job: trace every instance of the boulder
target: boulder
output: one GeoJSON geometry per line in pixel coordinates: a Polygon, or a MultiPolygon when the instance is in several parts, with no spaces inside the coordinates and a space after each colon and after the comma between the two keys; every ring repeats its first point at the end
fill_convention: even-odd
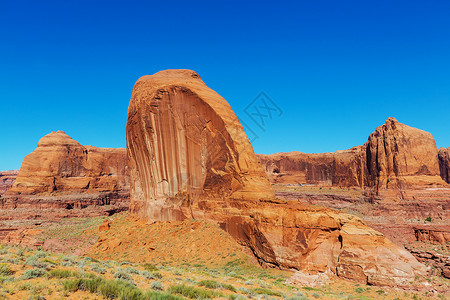
{"type": "MultiPolygon", "coordinates": [[[[153,221],[200,219],[217,223],[241,244],[249,248],[262,265],[286,269],[296,269],[309,274],[331,272],[341,277],[371,284],[395,285],[413,281],[416,275],[425,275],[426,269],[410,253],[392,243],[380,233],[370,228],[359,218],[327,209],[301,205],[296,201],[283,201],[275,198],[272,189],[243,129],[228,103],[216,93],[207,87],[196,72],[188,70],[168,70],[140,78],[135,84],[129,107],[127,125],[127,151],[129,163],[131,184],[130,193],[132,214],[153,221]]],[[[361,164],[360,161],[345,156],[333,166],[339,170],[349,163],[361,164]]],[[[364,150],[354,149],[358,153],[364,150]]]]}

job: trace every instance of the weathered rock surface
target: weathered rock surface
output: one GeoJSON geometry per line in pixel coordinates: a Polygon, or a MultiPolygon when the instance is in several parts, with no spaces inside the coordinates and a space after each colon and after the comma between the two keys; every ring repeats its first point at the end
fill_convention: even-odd
{"type": "Polygon", "coordinates": [[[198,200],[219,198],[248,199],[270,198],[274,196],[269,182],[238,119],[227,102],[218,94],[206,86],[197,73],[187,70],[167,70],[148,76],[141,77],[134,86],[128,111],[127,130],[127,148],[131,179],[131,211],[136,214],[160,220],[182,219],[191,215],[190,207],[203,205],[198,200]]]}
{"type": "MultiPolygon", "coordinates": [[[[341,277],[371,284],[392,285],[413,280],[415,275],[425,274],[426,268],[417,262],[409,252],[395,245],[378,232],[368,227],[357,217],[325,209],[301,205],[296,201],[282,201],[275,199],[272,189],[242,127],[227,102],[204,84],[195,72],[187,70],[169,70],[140,78],[134,87],[128,113],[127,130],[127,148],[131,180],[131,210],[133,214],[152,220],[181,220],[189,218],[210,220],[217,223],[240,243],[250,249],[261,264],[310,272],[323,272],[330,271],[341,277]]],[[[343,163],[349,163],[345,156],[343,163]]]]}
{"type": "Polygon", "coordinates": [[[15,182],[7,194],[12,195],[20,194],[25,195],[76,192],[108,192],[128,189],[129,179],[127,172],[126,149],[102,148],[81,145],[62,131],[56,131],[41,138],[36,149],[24,158],[22,165],[15,182]]]}
{"type": "Polygon", "coordinates": [[[18,170],[11,170],[9,171],[0,171],[0,195],[4,194],[4,193],[10,189],[16,179],[18,172],[18,170]]]}
{"type": "Polygon", "coordinates": [[[449,148],[445,148],[441,147],[442,148],[439,148],[438,154],[440,173],[442,179],[448,183],[450,183],[450,146],[449,148]]]}
{"type": "Polygon", "coordinates": [[[376,129],[369,137],[367,142],[362,146],[358,146],[348,150],[339,151],[332,153],[308,154],[299,152],[279,153],[268,155],[258,155],[271,181],[277,183],[305,184],[303,183],[330,185],[345,187],[370,187],[376,190],[387,189],[398,189],[419,186],[446,186],[445,182],[440,178],[438,155],[435,142],[433,137],[430,133],[399,123],[395,118],[388,118],[384,124],[376,129]]]}

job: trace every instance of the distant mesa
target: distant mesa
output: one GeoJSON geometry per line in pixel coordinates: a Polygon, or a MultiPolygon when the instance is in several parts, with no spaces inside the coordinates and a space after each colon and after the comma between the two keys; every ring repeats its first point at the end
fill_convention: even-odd
{"type": "MultiPolygon", "coordinates": [[[[169,220],[202,219],[217,223],[241,244],[249,248],[261,264],[286,269],[294,269],[312,272],[331,272],[340,277],[371,284],[384,285],[397,285],[414,280],[415,276],[425,274],[427,269],[408,252],[392,243],[380,233],[370,228],[359,218],[324,208],[312,208],[295,202],[276,199],[268,179],[239,121],[228,103],[202,81],[196,72],[188,70],[168,70],[140,78],[134,86],[128,111],[127,128],[127,150],[130,172],[130,209],[133,214],[151,220],[169,220]]],[[[316,167],[317,175],[307,175],[315,179],[333,180],[333,174],[349,165],[354,165],[355,170],[363,170],[365,149],[359,148],[345,152],[339,162],[334,162],[332,157],[317,161],[325,167],[316,167]],[[331,161],[331,169],[325,168],[331,161]]],[[[272,171],[284,172],[284,161],[291,161],[288,156],[285,160],[274,160],[272,171]]],[[[348,171],[354,183],[364,182],[366,175],[348,171]]],[[[427,164],[428,172],[437,171],[427,164]]],[[[293,165],[302,167],[294,159],[293,165]]],[[[374,135],[373,143],[378,140],[374,135]]],[[[340,180],[345,180],[343,174],[340,180]]]]}
{"type": "MultiPolygon", "coordinates": [[[[58,195],[82,194],[119,193],[121,197],[128,199],[129,187],[129,177],[125,149],[101,148],[90,146],[84,146],[74,140],[63,131],[55,131],[41,138],[36,149],[24,158],[16,180],[5,196],[12,198],[17,197],[23,200],[27,196],[32,196],[36,199],[58,195]]],[[[14,202],[16,206],[22,204],[21,200],[14,202]]],[[[6,201],[3,206],[8,205],[6,201]]]]}
{"type": "Polygon", "coordinates": [[[258,155],[271,181],[276,183],[311,184],[319,184],[349,187],[373,188],[377,190],[405,188],[419,186],[447,186],[439,175],[444,174],[446,169],[444,149],[442,152],[442,159],[438,160],[438,153],[433,136],[429,133],[400,123],[394,118],[388,118],[385,123],[377,128],[369,137],[367,142],[362,146],[356,146],[351,149],[330,153],[308,154],[299,152],[279,153],[268,155],[258,155]],[[439,170],[441,164],[441,173],[439,170]]]}

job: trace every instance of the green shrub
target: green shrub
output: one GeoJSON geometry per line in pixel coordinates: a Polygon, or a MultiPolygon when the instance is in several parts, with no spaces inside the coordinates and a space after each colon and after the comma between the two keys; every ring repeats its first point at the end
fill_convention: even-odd
{"type": "Polygon", "coordinates": [[[211,280],[203,280],[198,283],[199,286],[203,286],[207,288],[214,289],[219,289],[217,288],[226,289],[235,292],[237,291],[235,287],[229,284],[219,283],[217,281],[211,280]]]}
{"type": "Polygon", "coordinates": [[[151,281],[150,287],[154,290],[163,290],[163,286],[161,282],[159,281],[153,281],[152,283],[151,281]]]}
{"type": "Polygon", "coordinates": [[[127,273],[123,270],[119,269],[116,273],[114,273],[113,277],[121,280],[130,281],[134,280],[133,279],[132,276],[127,273]]]}
{"type": "Polygon", "coordinates": [[[106,269],[101,267],[99,264],[95,263],[90,269],[94,272],[101,274],[105,274],[106,273],[106,269]]]}
{"type": "Polygon", "coordinates": [[[121,280],[107,280],[97,277],[93,278],[81,278],[70,280],[66,280],[62,283],[63,287],[66,291],[73,292],[80,290],[84,290],[88,291],[92,293],[99,293],[103,296],[108,299],[133,300],[137,300],[144,299],[141,291],[133,285],[128,282],[121,280]]]}
{"type": "Polygon", "coordinates": [[[14,274],[14,272],[9,265],[5,264],[1,263],[3,264],[0,264],[0,275],[9,276],[13,274],[14,274]]]}
{"type": "Polygon", "coordinates": [[[38,268],[34,268],[36,269],[29,269],[24,272],[23,278],[25,279],[29,279],[41,277],[45,275],[46,275],[47,272],[45,270],[38,268]]]}
{"type": "Polygon", "coordinates": [[[428,217],[424,220],[427,222],[431,222],[432,220],[432,218],[430,217],[428,217]]]}
{"type": "Polygon", "coordinates": [[[160,271],[159,270],[155,265],[148,263],[146,263],[142,265],[144,268],[146,270],[150,272],[160,271]]]}
{"type": "Polygon", "coordinates": [[[262,295],[266,295],[273,296],[282,297],[282,294],[279,292],[274,291],[269,289],[263,288],[256,288],[252,290],[255,294],[262,295]]]}
{"type": "Polygon", "coordinates": [[[364,288],[360,287],[359,287],[354,290],[358,293],[362,293],[366,290],[364,288]]]}
{"type": "Polygon", "coordinates": [[[66,269],[53,269],[48,272],[47,275],[50,278],[57,278],[62,279],[60,278],[77,277],[81,277],[81,274],[75,271],[71,271],[66,269]]]}
{"type": "Polygon", "coordinates": [[[211,299],[220,295],[219,293],[212,291],[185,285],[174,285],[169,288],[169,292],[173,294],[177,294],[193,299],[211,299]]]}

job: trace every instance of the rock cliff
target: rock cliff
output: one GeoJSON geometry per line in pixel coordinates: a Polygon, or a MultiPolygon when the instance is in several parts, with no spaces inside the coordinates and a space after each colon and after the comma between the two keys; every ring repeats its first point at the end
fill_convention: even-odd
{"type": "Polygon", "coordinates": [[[134,86],[128,111],[127,130],[127,148],[131,179],[131,211],[137,214],[160,220],[182,219],[191,216],[190,207],[203,205],[198,200],[219,198],[248,199],[270,198],[274,196],[272,189],[266,176],[240,123],[228,103],[218,94],[206,86],[197,73],[187,70],[167,70],[148,76],[141,77],[134,86]]]}
{"type": "MultiPolygon", "coordinates": [[[[314,272],[330,271],[341,277],[371,284],[390,285],[400,284],[413,280],[416,275],[425,274],[426,268],[417,262],[411,254],[395,245],[378,232],[368,227],[357,217],[326,209],[304,206],[295,201],[283,201],[275,199],[271,186],[240,124],[228,103],[216,93],[207,87],[195,72],[187,70],[169,70],[140,78],[134,87],[129,107],[127,125],[127,149],[131,181],[131,210],[133,214],[151,220],[182,220],[188,218],[208,220],[217,223],[241,244],[247,246],[263,265],[314,272]]],[[[344,153],[342,158],[334,163],[333,168],[340,170],[350,163],[357,165],[363,162],[344,153]]],[[[318,169],[321,178],[329,178],[329,174],[318,169]]],[[[358,175],[353,180],[360,183],[362,177],[358,175]]],[[[358,147],[354,153],[364,153],[358,147]]],[[[343,174],[340,180],[347,180],[343,174]]],[[[329,163],[324,157],[323,164],[329,163]]]]}
{"type": "MultiPolygon", "coordinates": [[[[13,185],[5,195],[2,205],[14,202],[15,206],[27,205],[36,200],[49,200],[49,205],[63,196],[67,198],[74,194],[78,194],[80,199],[85,197],[81,195],[117,192],[122,193],[128,199],[129,179],[125,149],[103,148],[82,145],[70,137],[62,131],[56,131],[41,138],[36,149],[24,158],[16,180],[13,185]],[[16,198],[20,200],[10,200],[16,198]]],[[[97,200],[103,197],[94,196],[97,200]]],[[[46,201],[40,201],[40,206],[46,201]]]]}
{"type": "Polygon", "coordinates": [[[443,148],[443,147],[439,149],[438,154],[439,162],[440,174],[443,180],[447,182],[448,183],[450,183],[450,148],[443,148]]]}
{"type": "Polygon", "coordinates": [[[404,125],[393,118],[388,118],[384,124],[376,129],[369,137],[367,142],[362,146],[358,146],[348,150],[339,151],[332,153],[307,154],[299,152],[279,153],[268,155],[258,155],[271,181],[277,183],[293,183],[302,184],[306,183],[341,186],[346,187],[368,187],[377,189],[395,189],[416,186],[446,186],[439,176],[439,169],[438,154],[435,141],[431,134],[421,130],[404,125]]]}
{"type": "Polygon", "coordinates": [[[9,190],[15,181],[18,173],[18,170],[11,170],[9,171],[0,171],[0,195],[4,194],[5,192],[9,190]]]}

